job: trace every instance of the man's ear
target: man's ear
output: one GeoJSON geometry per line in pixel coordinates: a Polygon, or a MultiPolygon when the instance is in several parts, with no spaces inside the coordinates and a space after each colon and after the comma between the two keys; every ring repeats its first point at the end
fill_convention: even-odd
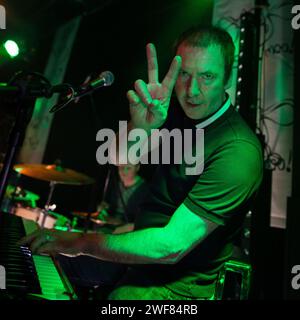
{"type": "Polygon", "coordinates": [[[232,76],[233,72],[231,70],[230,75],[226,83],[225,84],[224,88],[226,89],[224,90],[228,90],[232,85],[232,80],[233,74],[232,76]]]}

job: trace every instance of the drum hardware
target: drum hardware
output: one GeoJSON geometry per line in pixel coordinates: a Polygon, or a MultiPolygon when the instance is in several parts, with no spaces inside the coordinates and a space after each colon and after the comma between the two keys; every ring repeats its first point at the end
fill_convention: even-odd
{"type": "Polygon", "coordinates": [[[27,207],[35,208],[37,207],[36,203],[40,198],[38,195],[32,192],[22,188],[21,186],[8,184],[6,189],[5,196],[4,196],[1,208],[2,211],[10,213],[14,213],[15,208],[20,206],[27,207]]]}
{"type": "Polygon", "coordinates": [[[43,209],[37,208],[24,207],[20,206],[16,206],[13,213],[14,215],[22,217],[28,220],[30,220],[34,221],[41,227],[43,221],[43,224],[44,228],[50,229],[55,228],[56,222],[57,224],[57,218],[52,214],[54,213],[50,212],[47,215],[45,219],[45,217],[43,209]]]}
{"type": "Polygon", "coordinates": [[[13,202],[18,202],[25,203],[31,207],[34,208],[36,207],[36,200],[37,202],[40,198],[39,196],[30,191],[26,190],[19,186],[16,186],[8,185],[6,191],[6,196],[8,196],[12,201],[13,202]]]}
{"type": "MultiPolygon", "coordinates": [[[[42,229],[50,209],[52,207],[51,202],[52,198],[55,188],[56,184],[77,185],[81,185],[94,184],[95,180],[84,174],[74,171],[75,170],[65,168],[58,164],[22,164],[14,166],[14,170],[21,174],[37,179],[49,182],[50,186],[48,197],[45,206],[43,210],[43,219],[41,223],[42,229]]],[[[71,225],[68,227],[71,228],[71,225]]]]}
{"type": "Polygon", "coordinates": [[[41,227],[43,222],[44,229],[45,228],[50,229],[54,228],[55,229],[67,231],[72,231],[72,229],[76,229],[71,227],[71,223],[70,219],[67,218],[61,214],[59,214],[49,209],[47,214],[45,217],[45,213],[44,209],[38,208],[33,208],[27,207],[17,206],[14,208],[14,212],[10,212],[13,214],[24,218],[30,220],[34,221],[41,227]]]}
{"type": "Polygon", "coordinates": [[[50,202],[52,198],[56,183],[56,182],[51,181],[50,184],[50,188],[48,196],[43,212],[44,214],[43,219],[41,223],[41,228],[44,228],[45,220],[49,213],[49,209],[55,206],[56,209],[56,205],[51,205],[50,206],[50,202]]]}
{"type": "Polygon", "coordinates": [[[71,225],[71,230],[75,229],[77,226],[78,222],[78,218],[76,217],[75,216],[72,220],[71,225]]]}
{"type": "Polygon", "coordinates": [[[41,180],[58,184],[76,185],[78,186],[82,185],[86,185],[95,183],[94,179],[84,174],[75,171],[71,169],[64,168],[63,166],[54,164],[21,164],[14,166],[14,170],[23,175],[29,176],[29,177],[41,180]]]}

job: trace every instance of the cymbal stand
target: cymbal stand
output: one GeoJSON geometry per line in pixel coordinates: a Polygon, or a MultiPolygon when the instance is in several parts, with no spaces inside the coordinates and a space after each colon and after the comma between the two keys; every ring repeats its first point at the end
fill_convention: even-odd
{"type": "Polygon", "coordinates": [[[44,209],[42,211],[44,215],[41,223],[41,228],[44,228],[45,221],[49,213],[50,205],[50,203],[52,199],[53,194],[56,184],[56,182],[54,181],[50,181],[50,188],[47,201],[46,202],[44,209]]]}
{"type": "MultiPolygon", "coordinates": [[[[106,175],[104,187],[103,191],[102,200],[101,202],[105,200],[108,188],[109,183],[111,178],[111,169],[109,165],[108,170],[107,175],[106,175]]],[[[86,218],[84,229],[84,233],[87,233],[88,230],[91,222],[91,212],[89,212],[86,218]]]]}

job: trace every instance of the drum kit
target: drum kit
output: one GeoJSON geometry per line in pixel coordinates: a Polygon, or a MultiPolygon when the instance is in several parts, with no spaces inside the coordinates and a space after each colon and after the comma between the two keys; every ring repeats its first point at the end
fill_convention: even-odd
{"type": "Polygon", "coordinates": [[[77,229],[76,230],[77,219],[90,219],[100,225],[104,224],[101,220],[97,219],[97,213],[91,213],[73,212],[71,213],[73,217],[72,221],[68,218],[61,214],[54,212],[56,205],[51,203],[53,193],[56,185],[58,184],[82,186],[95,183],[95,180],[86,175],[64,167],[54,164],[18,164],[13,167],[13,170],[19,174],[27,176],[36,179],[48,182],[50,187],[47,199],[44,208],[38,208],[35,203],[40,199],[39,195],[24,189],[19,186],[7,185],[5,196],[2,206],[2,210],[22,217],[26,219],[33,220],[39,224],[43,228],[54,228],[67,231],[82,231],[77,229]]]}

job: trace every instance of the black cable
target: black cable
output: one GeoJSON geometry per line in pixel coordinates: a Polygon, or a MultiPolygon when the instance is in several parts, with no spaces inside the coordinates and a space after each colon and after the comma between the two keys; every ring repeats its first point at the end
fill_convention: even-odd
{"type": "Polygon", "coordinates": [[[274,34],[274,26],[273,22],[270,17],[268,12],[266,16],[263,16],[262,23],[263,27],[264,25],[265,30],[263,42],[259,45],[265,47],[266,42],[270,40],[274,34]],[[268,36],[265,35],[269,34],[268,35],[268,36]]]}
{"type": "Polygon", "coordinates": [[[30,72],[20,71],[15,74],[14,75],[8,82],[8,84],[13,84],[14,82],[23,78],[24,79],[29,76],[32,76],[37,78],[38,79],[42,80],[42,82],[43,82],[50,87],[51,87],[51,83],[50,82],[43,74],[36,72],[30,72]]]}
{"type": "Polygon", "coordinates": [[[272,112],[280,108],[281,108],[286,105],[287,106],[292,107],[290,108],[294,108],[294,99],[285,99],[284,101],[278,104],[273,104],[269,106],[264,109],[264,113],[269,112],[269,111],[272,112]]]}
{"type": "Polygon", "coordinates": [[[264,119],[266,119],[271,122],[283,127],[287,127],[292,126],[294,122],[293,121],[288,123],[285,123],[279,122],[269,117],[265,116],[264,115],[264,119]]]}

